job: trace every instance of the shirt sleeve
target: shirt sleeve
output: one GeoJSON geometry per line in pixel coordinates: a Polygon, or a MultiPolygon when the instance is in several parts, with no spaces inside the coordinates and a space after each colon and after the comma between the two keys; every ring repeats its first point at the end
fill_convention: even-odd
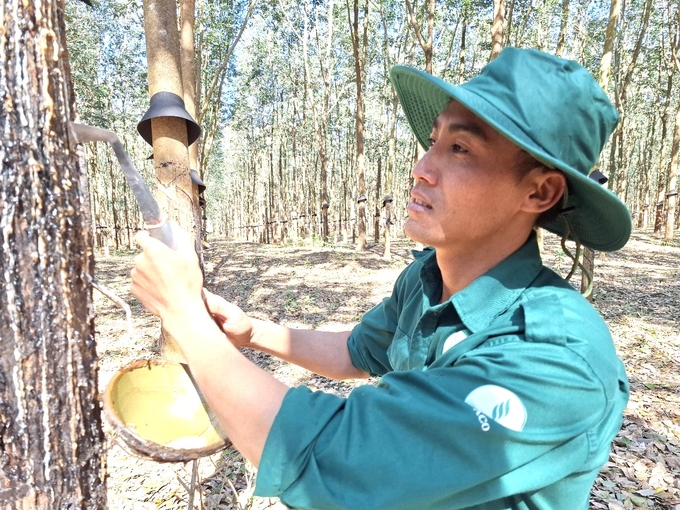
{"type": "Polygon", "coordinates": [[[392,294],[364,315],[359,323],[354,328],[348,340],[347,345],[353,365],[373,376],[379,376],[393,370],[388,358],[387,350],[392,342],[397,328],[400,309],[400,300],[409,279],[417,278],[417,274],[420,270],[420,264],[416,262],[408,266],[400,275],[395,283],[392,294]]]}
{"type": "Polygon", "coordinates": [[[353,365],[373,376],[383,375],[392,370],[387,354],[387,349],[391,343],[397,326],[396,299],[393,294],[364,315],[360,323],[355,326],[348,340],[347,345],[353,365]]]}
{"type": "Polygon", "coordinates": [[[598,433],[618,428],[625,399],[615,378],[607,383],[614,388],[606,388],[587,361],[563,345],[526,343],[519,338],[494,347],[482,348],[450,365],[422,371],[390,372],[375,386],[360,386],[346,399],[300,387],[288,391],[267,440],[258,472],[256,496],[275,496],[291,508],[358,509],[459,509],[511,495],[539,490],[579,470],[598,468],[606,459],[608,445],[599,444],[598,433]]]}

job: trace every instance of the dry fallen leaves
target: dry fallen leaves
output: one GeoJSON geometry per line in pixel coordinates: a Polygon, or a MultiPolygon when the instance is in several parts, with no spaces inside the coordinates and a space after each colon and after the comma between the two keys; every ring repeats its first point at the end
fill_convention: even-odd
{"type": "MultiPolygon", "coordinates": [[[[636,232],[627,247],[596,262],[594,304],[608,322],[631,381],[631,398],[610,456],[593,487],[590,506],[594,509],[619,510],[645,509],[680,510],[680,280],[680,243],[667,247],[648,232],[636,232]]],[[[252,243],[233,243],[215,238],[211,250],[205,253],[207,285],[254,315],[297,327],[335,329],[351,327],[365,311],[390,292],[395,278],[410,259],[411,245],[404,240],[393,240],[392,261],[382,260],[382,246],[376,245],[361,255],[348,246],[304,246],[282,247],[252,243]]],[[[128,275],[132,262],[131,253],[97,258],[97,278],[132,305],[134,333],[129,336],[124,313],[100,295],[95,294],[97,342],[100,355],[100,385],[102,389],[116,370],[134,359],[157,354],[154,346],[159,326],[158,321],[143,310],[129,295],[128,275]]],[[[113,509],[187,509],[192,464],[162,464],[137,458],[105,428],[109,438],[108,479],[109,508],[113,509]]],[[[198,465],[200,485],[196,490],[193,508],[216,509],[283,509],[276,500],[253,498],[254,470],[232,449],[199,461],[198,465]]],[[[354,384],[330,381],[258,353],[250,358],[290,385],[304,385],[346,396],[354,384]]],[[[553,236],[546,235],[545,263],[566,275],[570,263],[553,236]]]]}

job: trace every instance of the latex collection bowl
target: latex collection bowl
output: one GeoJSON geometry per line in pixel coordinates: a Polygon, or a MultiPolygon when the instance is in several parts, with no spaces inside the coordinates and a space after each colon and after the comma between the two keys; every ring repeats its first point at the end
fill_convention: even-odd
{"type": "Polygon", "coordinates": [[[230,443],[194,382],[186,365],[174,361],[147,359],[136,361],[118,371],[109,382],[103,397],[104,410],[114,429],[130,448],[137,453],[161,462],[183,462],[213,454],[225,448],[230,443]]]}

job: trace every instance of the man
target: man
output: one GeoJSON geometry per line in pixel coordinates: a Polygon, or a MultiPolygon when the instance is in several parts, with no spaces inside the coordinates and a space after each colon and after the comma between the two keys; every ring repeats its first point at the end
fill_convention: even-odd
{"type": "Polygon", "coordinates": [[[631,220],[626,206],[588,176],[619,117],[593,78],[578,64],[535,51],[507,48],[472,81],[457,87],[409,67],[395,67],[391,76],[407,118],[419,142],[430,149],[413,169],[414,185],[405,230],[409,238],[435,248],[415,253],[416,260],[399,276],[392,295],[368,313],[351,332],[335,333],[294,330],[246,317],[240,309],[209,293],[202,302],[200,272],[188,241],[175,253],[143,234],[137,238],[142,250],[132,274],[132,291],[178,341],[195,378],[234,445],[259,468],[256,495],[277,496],[292,508],[337,509],[587,509],[590,489],[617,432],[628,396],[628,382],[605,323],[588,302],[559,276],[542,266],[533,229],[536,223],[599,251],[622,248],[631,233],[631,220]],[[301,387],[290,389],[245,359],[235,347],[247,347],[267,352],[326,376],[341,379],[381,375],[377,386],[360,386],[346,399],[301,387]]]}

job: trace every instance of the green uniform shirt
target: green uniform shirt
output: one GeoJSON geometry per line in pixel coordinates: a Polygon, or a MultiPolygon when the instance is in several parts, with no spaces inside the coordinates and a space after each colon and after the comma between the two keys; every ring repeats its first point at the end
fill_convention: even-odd
{"type": "Polygon", "coordinates": [[[518,251],[443,304],[438,303],[443,288],[434,250],[416,252],[416,259],[398,278],[392,295],[366,314],[352,332],[348,345],[354,365],[381,378],[377,386],[358,386],[347,399],[301,387],[288,390],[267,439],[257,478],[256,495],[279,497],[288,507],[304,509],[484,509],[580,510],[588,508],[589,492],[600,467],[607,461],[611,442],[618,431],[629,392],[624,366],[617,357],[607,325],[589,303],[559,276],[542,265],[534,236],[518,251]]]}

